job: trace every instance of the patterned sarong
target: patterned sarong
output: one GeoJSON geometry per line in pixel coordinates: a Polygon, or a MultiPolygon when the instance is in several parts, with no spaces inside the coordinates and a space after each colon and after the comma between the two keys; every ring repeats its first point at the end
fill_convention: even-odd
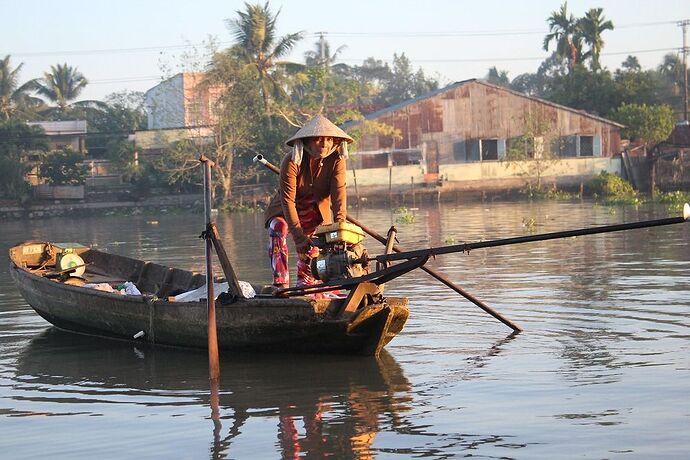
{"type": "MultiPolygon", "coordinates": [[[[269,237],[268,252],[271,262],[273,277],[273,284],[277,286],[289,287],[288,248],[287,242],[288,228],[287,221],[281,216],[271,218],[269,225],[269,237]]],[[[305,234],[311,238],[316,228],[322,221],[317,205],[316,199],[312,195],[298,204],[297,210],[301,227],[305,234]]],[[[321,284],[321,281],[313,277],[310,266],[311,257],[306,253],[297,249],[297,279],[296,286],[301,287],[321,284]]],[[[338,292],[315,293],[311,296],[317,298],[337,298],[343,296],[338,292]]]]}

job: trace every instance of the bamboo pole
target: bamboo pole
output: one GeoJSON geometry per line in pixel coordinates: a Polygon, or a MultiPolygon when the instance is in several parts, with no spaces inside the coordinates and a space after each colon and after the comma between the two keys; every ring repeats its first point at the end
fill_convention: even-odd
{"type": "MultiPolygon", "coordinates": [[[[220,377],[220,371],[216,321],[215,298],[212,259],[213,242],[211,237],[208,234],[205,239],[206,274],[207,294],[208,328],[208,344],[209,374],[212,390],[218,382],[220,377]]],[[[203,155],[198,159],[202,164],[204,171],[204,190],[205,194],[204,209],[206,225],[207,229],[211,228],[212,224],[211,201],[211,169],[215,163],[203,155]]],[[[214,416],[212,408],[212,418],[214,416]]]]}
{"type": "Polygon", "coordinates": [[[690,218],[690,205],[685,203],[682,215],[677,217],[658,219],[603,226],[593,227],[525,236],[483,241],[416,250],[397,254],[381,255],[370,258],[381,263],[398,260],[402,260],[419,257],[440,255],[453,253],[466,252],[476,249],[495,247],[532,242],[566,238],[587,235],[661,226],[684,223],[690,218]]]}

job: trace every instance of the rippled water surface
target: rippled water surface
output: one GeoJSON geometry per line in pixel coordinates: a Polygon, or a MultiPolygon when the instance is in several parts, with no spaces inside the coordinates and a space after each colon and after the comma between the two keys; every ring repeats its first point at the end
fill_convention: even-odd
{"type": "MultiPolygon", "coordinates": [[[[0,249],[6,262],[0,265],[0,458],[9,458],[322,458],[445,458],[456,457],[546,459],[559,458],[689,458],[690,439],[690,224],[677,225],[480,250],[467,254],[439,256],[428,265],[524,328],[519,335],[419,270],[386,284],[387,293],[410,297],[411,316],[402,334],[389,344],[380,359],[336,356],[221,354],[220,427],[210,420],[207,357],[205,352],[153,347],[74,335],[56,330],[33,312],[14,289],[8,275],[6,254],[10,244],[29,239],[83,242],[111,252],[203,271],[202,215],[163,215],[0,222],[0,249]]],[[[353,214],[383,235],[395,223],[401,246],[411,249],[658,218],[670,215],[664,207],[610,208],[585,203],[495,204],[428,205],[411,211],[415,221],[403,224],[387,209],[365,209],[353,214]]],[[[241,279],[264,282],[270,279],[260,214],[220,215],[218,224],[228,252],[241,279]]],[[[371,253],[379,253],[378,242],[366,240],[371,253]]]]}

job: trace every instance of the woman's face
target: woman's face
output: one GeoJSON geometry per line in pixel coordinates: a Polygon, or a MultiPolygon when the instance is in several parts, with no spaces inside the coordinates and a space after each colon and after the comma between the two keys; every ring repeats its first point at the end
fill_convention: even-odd
{"type": "Polygon", "coordinates": [[[333,148],[334,138],[329,136],[327,137],[311,137],[307,139],[306,144],[309,152],[312,156],[324,158],[330,154],[333,148]]]}

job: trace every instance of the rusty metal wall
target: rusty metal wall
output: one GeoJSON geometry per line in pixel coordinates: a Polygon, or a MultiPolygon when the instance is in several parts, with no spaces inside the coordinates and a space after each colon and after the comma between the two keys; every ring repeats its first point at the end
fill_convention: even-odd
{"type": "Polygon", "coordinates": [[[463,84],[379,115],[376,120],[397,128],[402,134],[402,139],[396,140],[389,136],[365,136],[360,145],[360,151],[402,148],[421,148],[422,143],[428,141],[437,142],[439,146],[439,160],[443,163],[453,163],[453,142],[469,139],[509,139],[524,135],[527,131],[527,118],[538,116],[547,121],[552,132],[562,136],[579,134],[601,137],[601,156],[610,156],[621,151],[620,127],[595,117],[478,81],[470,81],[463,84]]]}

